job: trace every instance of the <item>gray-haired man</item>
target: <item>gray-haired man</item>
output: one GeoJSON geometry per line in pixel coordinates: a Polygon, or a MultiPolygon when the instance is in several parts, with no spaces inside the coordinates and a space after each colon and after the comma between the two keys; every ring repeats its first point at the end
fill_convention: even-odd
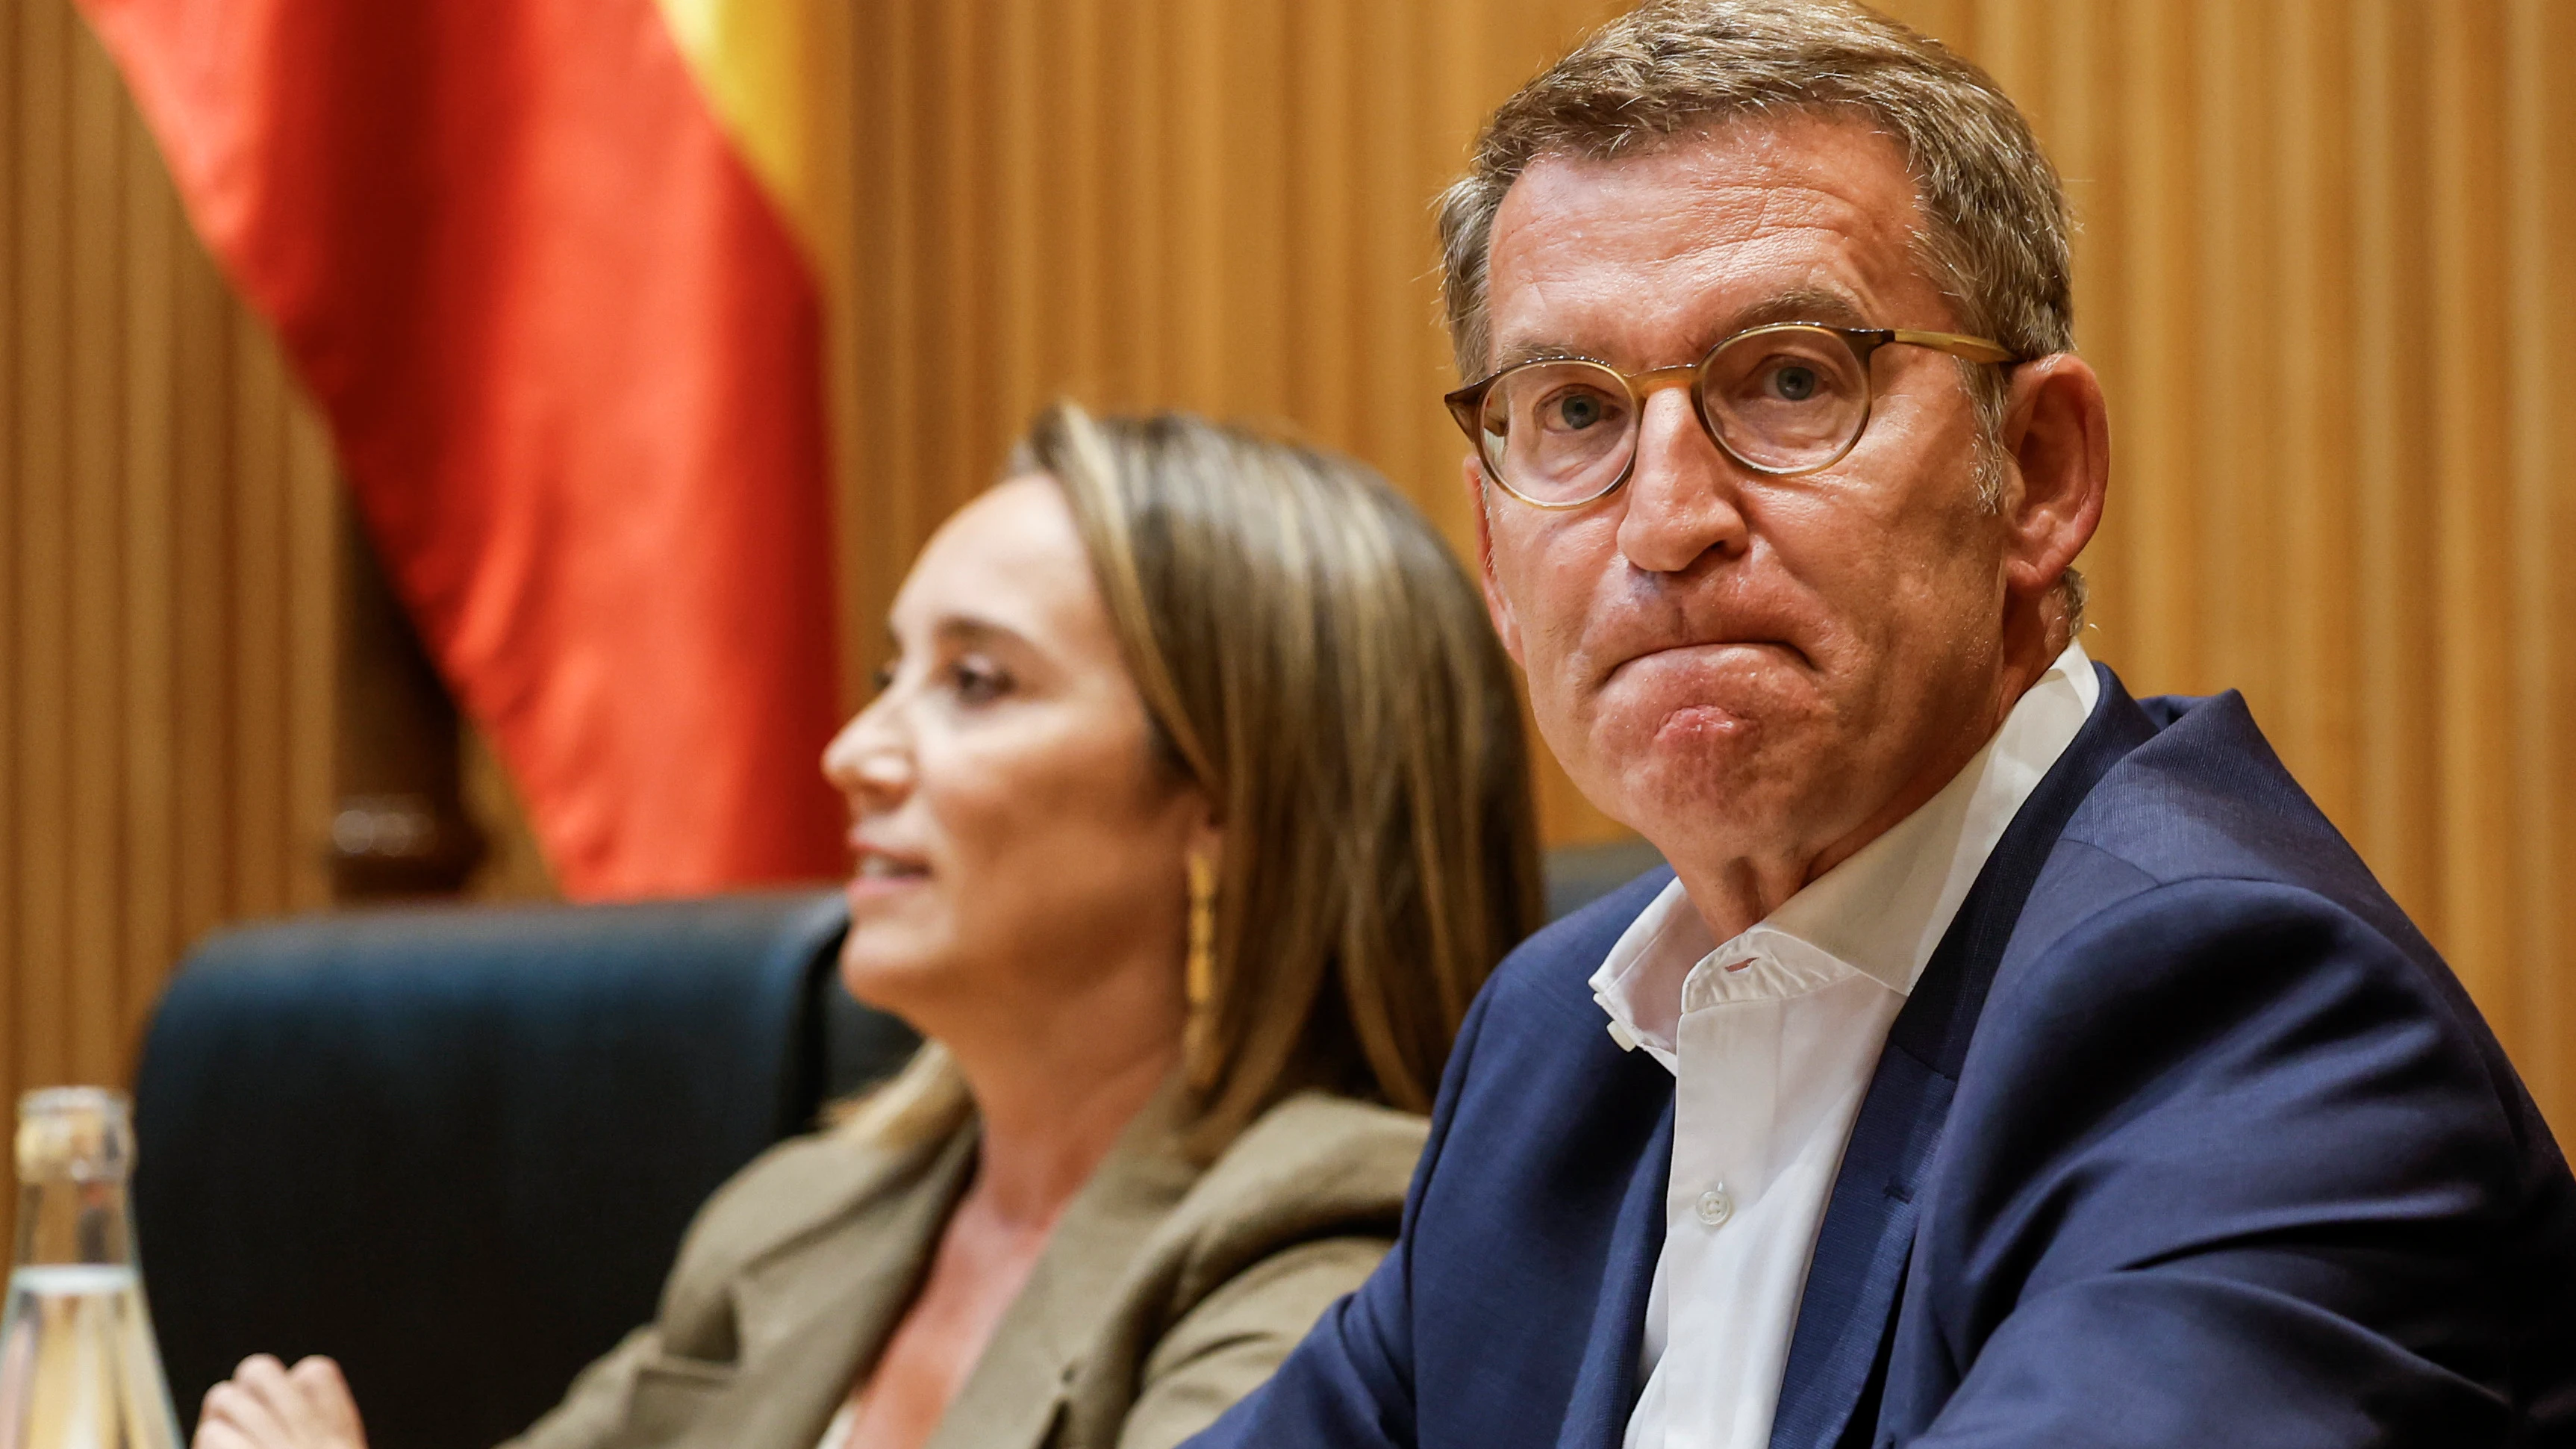
{"type": "Polygon", "coordinates": [[[1443,210],[1450,306],[1489,604],[1551,744],[1591,800],[1656,843],[1673,865],[1525,944],[1486,988],[1455,1049],[1398,1248],[1256,1394],[1197,1442],[1210,1446],[1938,1446],[2507,1444],[2576,1443],[2576,1179],[2460,985],[2274,758],[2238,698],[2135,700],[2077,644],[2083,592],[2069,565],[2096,528],[2107,482],[2106,406],[2071,337],[2064,201],[2023,119],[1979,71],[1854,4],[1667,0],[1618,21],[1503,105],[1443,210]]]}

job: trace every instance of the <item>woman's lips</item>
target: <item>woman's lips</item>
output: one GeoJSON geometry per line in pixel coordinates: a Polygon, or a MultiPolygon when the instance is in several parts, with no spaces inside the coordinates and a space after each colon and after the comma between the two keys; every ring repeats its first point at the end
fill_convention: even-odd
{"type": "Polygon", "coordinates": [[[926,864],[914,858],[883,851],[862,848],[846,890],[853,900],[879,897],[899,892],[928,881],[930,873],[926,864]]]}

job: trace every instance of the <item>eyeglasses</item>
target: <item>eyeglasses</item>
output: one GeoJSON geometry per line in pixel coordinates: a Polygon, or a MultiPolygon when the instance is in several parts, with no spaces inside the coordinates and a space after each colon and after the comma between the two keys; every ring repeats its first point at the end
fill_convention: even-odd
{"type": "Polygon", "coordinates": [[[1800,322],[1759,326],[1727,337],[1696,362],[1627,375],[1599,360],[1577,357],[1539,359],[1510,366],[1443,399],[1495,482],[1518,499],[1542,509],[1568,509],[1591,503],[1622,486],[1633,468],[1644,399],[1661,388],[1688,386],[1695,414],[1717,447],[1751,471],[1774,476],[1803,475],[1832,465],[1853,450],[1868,424],[1873,398],[1872,360],[1878,349],[1892,344],[1925,347],[1979,363],[2015,362],[2012,353],[1987,339],[1930,331],[1848,328],[1800,322]]]}

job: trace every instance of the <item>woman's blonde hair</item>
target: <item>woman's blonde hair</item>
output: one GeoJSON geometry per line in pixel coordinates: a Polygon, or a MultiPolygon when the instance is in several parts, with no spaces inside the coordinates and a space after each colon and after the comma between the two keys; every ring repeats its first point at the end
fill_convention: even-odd
{"type": "MultiPolygon", "coordinates": [[[[1183,414],[1095,419],[1068,402],[1043,412],[1025,436],[1007,473],[1049,475],[1063,487],[1165,767],[1207,792],[1225,832],[1217,886],[1213,988],[1191,1067],[1197,1147],[1211,1154],[1282,1096],[1311,1087],[1424,1112],[1471,997],[1502,955],[1541,920],[1542,894],[1523,728],[1510,670],[1471,582],[1425,519],[1364,464],[1183,414]]],[[[859,1115],[882,1123],[953,1117],[964,1099],[935,1048],[859,1115]]]]}

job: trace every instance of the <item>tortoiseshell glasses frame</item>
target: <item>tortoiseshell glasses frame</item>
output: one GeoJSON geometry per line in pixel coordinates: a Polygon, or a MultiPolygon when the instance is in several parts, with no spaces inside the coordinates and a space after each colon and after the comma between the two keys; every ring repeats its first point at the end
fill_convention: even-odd
{"type": "Polygon", "coordinates": [[[1760,475],[1793,476],[1828,468],[1850,453],[1866,430],[1875,396],[1873,358],[1886,345],[1921,346],[1980,364],[2011,364],[2019,359],[1992,340],[1948,332],[1843,327],[1811,322],[1783,322],[1749,328],[1721,340],[1697,362],[1629,374],[1593,357],[1553,356],[1518,362],[1443,398],[1493,483],[1530,506],[1552,510],[1582,507],[1618,490],[1633,472],[1639,418],[1648,395],[1668,387],[1687,387],[1695,415],[1712,442],[1737,463],[1760,475]]]}

